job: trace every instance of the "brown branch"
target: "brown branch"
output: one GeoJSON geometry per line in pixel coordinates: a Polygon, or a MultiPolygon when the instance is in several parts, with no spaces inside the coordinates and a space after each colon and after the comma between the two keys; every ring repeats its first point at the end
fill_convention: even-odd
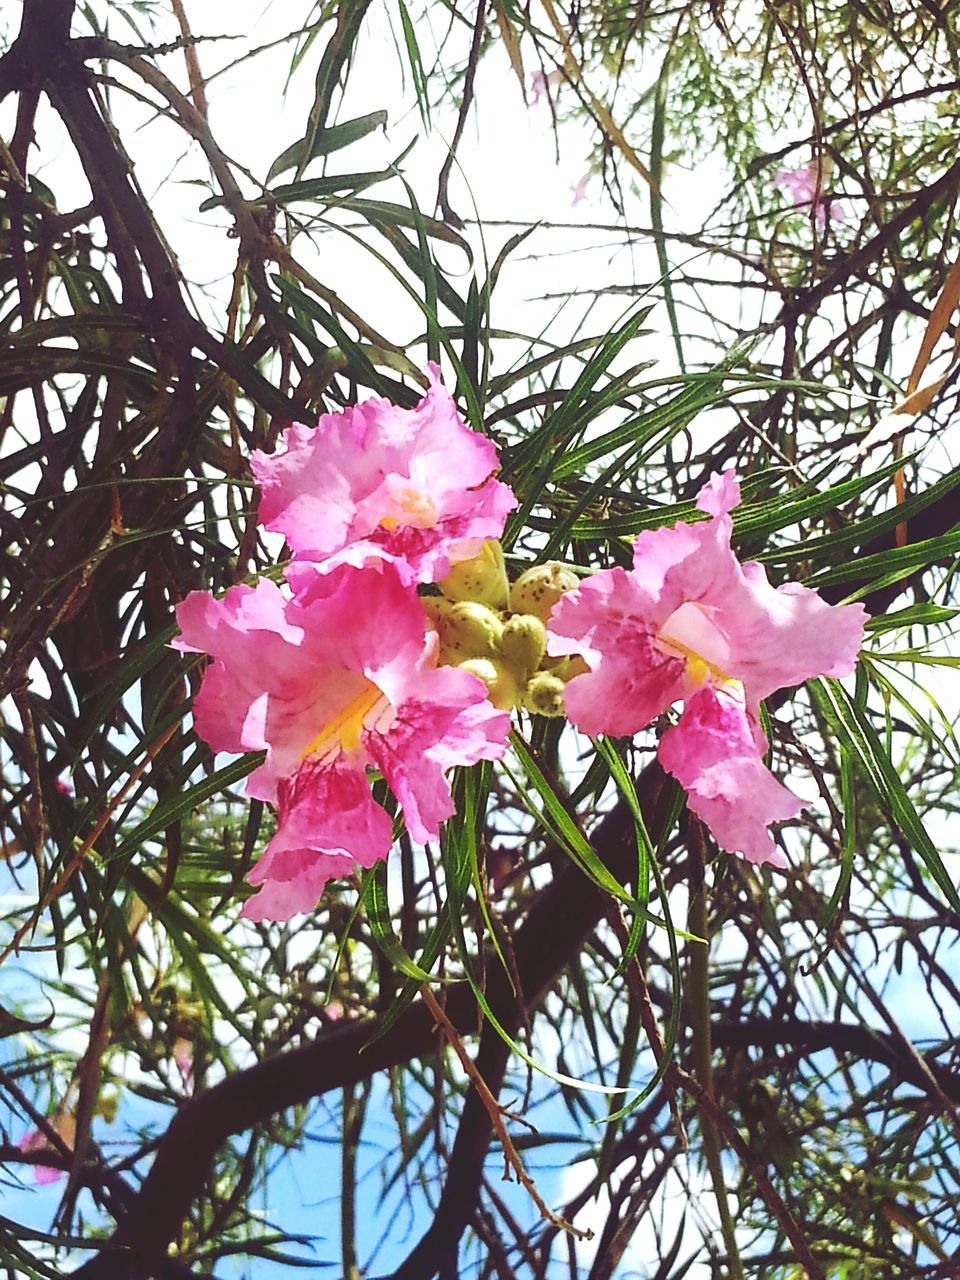
{"type": "Polygon", "coordinates": [[[439,176],[437,201],[444,219],[448,224],[458,229],[463,227],[463,221],[449,205],[448,185],[451,172],[473,98],[475,79],[486,15],[486,0],[478,0],[477,10],[465,76],[461,103],[453,137],[439,176]]]}
{"type": "MultiPolygon", "coordinates": [[[[177,1114],[158,1145],[155,1160],[110,1243],[76,1274],[84,1280],[145,1280],[155,1262],[162,1257],[208,1177],[216,1152],[232,1134],[244,1132],[279,1112],[432,1052],[436,1045],[435,1020],[423,1000],[410,1005],[388,1031],[377,1038],[376,1018],[327,1029],[316,1041],[257,1064],[191,1099],[177,1114]]],[[[513,942],[528,1011],[536,1008],[571,958],[578,954],[601,917],[606,896],[575,867],[566,866],[536,900],[513,942]]],[[[479,1164],[478,1185],[491,1130],[489,1117],[474,1093],[470,1095],[450,1162],[473,1171],[479,1164]],[[482,1114],[485,1123],[464,1124],[474,1109],[482,1114]],[[469,1148],[470,1160],[457,1152],[469,1148]]],[[[629,876],[635,853],[628,838],[633,825],[619,806],[600,823],[594,839],[614,875],[629,876]]],[[[422,1259],[456,1243],[463,1229],[451,1230],[456,1217],[438,1212],[437,1222],[397,1275],[422,1275],[422,1259]]],[[[500,965],[492,964],[486,996],[498,1019],[512,1032],[522,1020],[510,981],[500,965]]],[[[467,1034],[477,1026],[478,1009],[469,983],[455,983],[446,992],[446,1016],[459,1033],[467,1034]]],[[[508,1048],[489,1026],[485,1029],[476,1063],[492,1092],[498,1092],[508,1048]]],[[[663,777],[655,764],[644,773],[643,791],[655,800],[663,777]]],[[[444,1193],[448,1205],[463,1195],[464,1188],[448,1183],[444,1193]]]]}
{"type": "Polygon", "coordinates": [[[793,1247],[797,1261],[806,1271],[807,1280],[826,1280],[825,1273],[814,1257],[795,1218],[774,1186],[763,1164],[755,1158],[733,1122],[695,1078],[672,1063],[668,1071],[671,1080],[691,1097],[704,1118],[708,1119],[723,1135],[724,1141],[736,1154],[756,1186],[768,1209],[782,1229],[793,1247]]]}
{"type": "Polygon", "coordinates": [[[952,1104],[960,1105],[960,1074],[940,1065],[932,1053],[920,1054],[922,1065],[891,1034],[863,1026],[834,1021],[814,1021],[790,1017],[764,1018],[757,1017],[733,1022],[715,1022],[714,1039],[719,1048],[731,1048],[752,1045],[763,1047],[783,1045],[808,1056],[828,1050],[836,1055],[878,1063],[898,1073],[901,1080],[915,1086],[941,1105],[939,1094],[943,1094],[952,1104]]]}

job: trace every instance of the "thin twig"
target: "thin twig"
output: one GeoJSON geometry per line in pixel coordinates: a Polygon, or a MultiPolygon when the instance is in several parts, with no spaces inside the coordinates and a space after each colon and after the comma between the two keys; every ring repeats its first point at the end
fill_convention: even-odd
{"type": "Polygon", "coordinates": [[[503,1122],[504,1109],[491,1092],[467,1053],[457,1032],[428,986],[424,985],[420,988],[423,1000],[437,1024],[454,1050],[487,1111],[502,1148],[505,1164],[505,1179],[509,1180],[509,1172],[512,1168],[519,1182],[529,1194],[543,1217],[562,1230],[580,1239],[588,1240],[593,1238],[593,1231],[576,1228],[546,1205],[525,1168],[503,1122]]]}

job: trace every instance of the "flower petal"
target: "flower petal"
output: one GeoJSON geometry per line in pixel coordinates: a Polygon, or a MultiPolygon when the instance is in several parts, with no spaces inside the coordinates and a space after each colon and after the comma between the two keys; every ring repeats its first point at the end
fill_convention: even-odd
{"type": "Polygon", "coordinates": [[[696,500],[697,509],[716,517],[726,515],[741,503],[740,485],[734,469],[729,469],[721,473],[714,473],[711,478],[700,490],[696,500]]]}
{"type": "Polygon", "coordinates": [[[262,492],[261,519],[267,528],[283,533],[297,557],[313,560],[326,569],[345,562],[361,567],[383,560],[396,565],[404,582],[435,581],[449,573],[451,561],[472,556],[482,540],[499,537],[507,514],[517,503],[509,488],[493,478],[499,464],[493,443],[466,427],[441,381],[438,367],[428,365],[429,390],[414,410],[401,409],[385,399],[374,398],[336,414],[324,415],[315,430],[297,424],[283,433],[280,453],[268,456],[256,450],[250,462],[262,492]]]}
{"type": "Polygon", "coordinates": [[[678,724],[664,735],[657,750],[661,764],[687,791],[689,808],[707,825],[722,850],[744,854],[750,861],[784,867],[786,860],[768,832],[769,823],[794,817],[805,804],[777,780],[764,765],[744,704],[727,692],[703,689],[689,700],[678,724]]]}
{"type": "Polygon", "coordinates": [[[852,672],[862,643],[867,615],[862,605],[830,605],[813,590],[792,582],[775,589],[769,584],[764,568],[754,561],[743,564],[739,583],[713,617],[725,634],[730,648],[729,674],[743,682],[752,700],[761,700],[777,689],[795,686],[817,675],[842,676],[852,672]]]}
{"type": "Polygon", "coordinates": [[[581,730],[593,736],[602,733],[623,736],[639,732],[679,696],[683,686],[684,661],[659,650],[655,645],[656,625],[654,619],[661,611],[651,587],[655,585],[656,573],[641,575],[618,568],[597,573],[580,587],[564,595],[552,611],[549,623],[549,652],[553,655],[580,654],[592,670],[569,681],[565,694],[567,716],[581,730]]]}
{"type": "Polygon", "coordinates": [[[452,666],[422,671],[419,695],[410,698],[397,708],[396,722],[383,733],[370,732],[364,743],[400,804],[411,836],[418,844],[438,838],[440,824],[454,813],[454,804],[446,771],[453,766],[473,764],[482,759],[500,759],[505,752],[510,723],[509,715],[493,708],[487,699],[485,686],[475,677],[452,666]]]}
{"type": "Polygon", "coordinates": [[[249,876],[250,883],[263,886],[259,893],[245,902],[241,915],[250,920],[285,920],[314,908],[327,881],[350,874],[357,865],[367,867],[388,856],[392,841],[392,819],[374,802],[364,770],[338,765],[318,766],[307,761],[290,781],[281,784],[278,830],[249,876]]]}

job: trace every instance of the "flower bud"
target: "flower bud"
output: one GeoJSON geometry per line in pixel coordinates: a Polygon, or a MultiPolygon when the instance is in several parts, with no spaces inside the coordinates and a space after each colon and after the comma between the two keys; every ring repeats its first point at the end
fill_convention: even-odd
{"type": "Polygon", "coordinates": [[[423,600],[424,609],[439,633],[440,639],[438,665],[456,665],[467,659],[493,657],[498,653],[504,627],[498,615],[482,604],[470,601],[455,602],[435,597],[428,597],[423,600]]]}
{"type": "Polygon", "coordinates": [[[526,570],[513,585],[510,594],[510,607],[513,612],[532,614],[546,623],[554,606],[563,594],[579,586],[579,579],[575,573],[559,562],[551,561],[526,570]]]}
{"type": "Polygon", "coordinates": [[[477,677],[486,685],[490,700],[497,709],[510,711],[520,701],[520,689],[516,673],[508,662],[501,660],[482,658],[473,658],[459,664],[459,668],[477,677]]]}
{"type": "Polygon", "coordinates": [[[503,627],[501,646],[503,654],[518,670],[528,677],[538,669],[546,651],[547,635],[544,623],[537,617],[531,614],[516,614],[507,620],[503,627]]]}
{"type": "Polygon", "coordinates": [[[531,678],[524,693],[523,702],[524,708],[534,714],[549,717],[560,717],[564,715],[564,682],[549,672],[539,672],[531,678]]]}
{"type": "Polygon", "coordinates": [[[454,563],[449,574],[437,584],[444,596],[453,601],[471,601],[481,603],[493,609],[501,610],[507,607],[509,592],[509,584],[501,544],[495,540],[486,540],[477,556],[454,563]]]}
{"type": "Polygon", "coordinates": [[[559,658],[548,663],[546,668],[550,674],[565,682],[569,681],[575,677],[589,672],[590,668],[584,659],[579,655],[574,654],[559,658]]]}

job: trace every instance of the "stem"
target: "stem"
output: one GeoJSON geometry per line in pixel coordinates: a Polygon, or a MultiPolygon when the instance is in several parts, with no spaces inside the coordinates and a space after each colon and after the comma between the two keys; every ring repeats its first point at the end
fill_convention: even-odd
{"type": "MultiPolygon", "coordinates": [[[[688,928],[690,932],[706,940],[705,944],[693,943],[690,955],[688,980],[695,1074],[708,1098],[714,1102],[709,986],[709,955],[710,947],[707,896],[703,850],[703,838],[698,826],[691,819],[691,869],[697,882],[692,888],[688,911],[688,928]]],[[[745,1280],[731,1216],[722,1165],[720,1133],[714,1120],[706,1111],[701,1111],[700,1122],[704,1154],[719,1212],[721,1231],[728,1258],[730,1280],[745,1280]]]]}
{"type": "Polygon", "coordinates": [[[341,1249],[342,1269],[344,1280],[360,1280],[360,1270],[357,1263],[356,1244],[356,1158],[366,1105],[367,1089],[351,1084],[343,1090],[341,1173],[341,1249]]]}

